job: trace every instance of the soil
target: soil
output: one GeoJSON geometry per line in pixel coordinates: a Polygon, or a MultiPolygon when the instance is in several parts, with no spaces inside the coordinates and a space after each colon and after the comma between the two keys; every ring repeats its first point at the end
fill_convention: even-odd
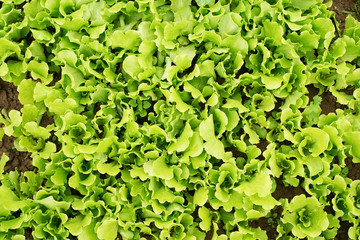
{"type": "Polygon", "coordinates": [[[0,143],[0,151],[1,155],[5,154],[9,157],[9,161],[6,164],[4,168],[4,172],[7,173],[11,171],[13,171],[17,169],[19,172],[32,171],[34,168],[31,163],[32,160],[29,152],[22,152],[18,151],[13,147],[13,143],[15,139],[14,137],[9,137],[5,135],[0,143]]]}
{"type": "Polygon", "coordinates": [[[310,196],[306,191],[305,189],[300,186],[300,183],[298,187],[289,186],[285,186],[281,178],[275,178],[276,184],[276,189],[272,194],[272,195],[276,200],[280,200],[282,198],[286,198],[290,201],[293,198],[298,195],[304,194],[306,196],[310,196]]]}
{"type": "MultiPolygon", "coordinates": [[[[324,91],[320,96],[322,100],[320,105],[321,111],[322,114],[327,115],[330,113],[336,113],[336,109],[343,109],[346,107],[345,106],[337,102],[337,101],[336,97],[332,95],[332,93],[328,91],[324,91]]],[[[319,94],[319,89],[313,86],[314,85],[309,85],[307,86],[308,92],[309,102],[312,102],[314,97],[319,94]]],[[[352,94],[351,89],[347,89],[342,91],[350,95],[352,94]]]]}
{"type": "Polygon", "coordinates": [[[34,239],[32,235],[32,229],[31,228],[27,228],[26,230],[25,228],[25,239],[30,240],[34,239]]]}
{"type": "Polygon", "coordinates": [[[324,114],[326,115],[330,113],[336,113],[336,109],[344,109],[345,106],[338,103],[336,97],[331,94],[333,93],[326,91],[324,91],[321,95],[322,100],[320,106],[322,110],[322,114],[324,114]]]}
{"type": "Polygon", "coordinates": [[[345,162],[349,170],[347,177],[353,180],[360,180],[360,163],[355,163],[352,161],[352,157],[347,157],[345,160],[345,162]]]}
{"type": "Polygon", "coordinates": [[[216,233],[217,233],[218,237],[219,236],[223,234],[227,235],[226,234],[226,231],[224,229],[224,224],[221,222],[219,222],[218,225],[219,228],[216,233]]]}
{"type": "Polygon", "coordinates": [[[315,87],[311,84],[309,85],[307,85],[308,94],[307,95],[309,98],[309,103],[313,101],[314,96],[315,96],[319,93],[319,89],[315,87]]]}
{"type": "MultiPolygon", "coordinates": [[[[4,135],[2,141],[0,141],[0,155],[5,154],[9,157],[9,161],[7,163],[4,168],[5,173],[16,170],[16,168],[19,172],[32,171],[34,168],[31,163],[30,153],[26,152],[21,152],[17,151],[14,147],[14,142],[15,138],[4,135]]],[[[12,109],[19,110],[24,106],[19,102],[17,88],[11,83],[4,81],[0,78],[0,109],[6,109],[8,113],[12,109]]]]}
{"type": "Polygon", "coordinates": [[[259,144],[258,142],[257,147],[261,150],[262,154],[258,157],[260,161],[261,160],[265,160],[264,156],[263,154],[267,147],[269,143],[268,142],[266,139],[262,139],[261,137],[259,144]]]}
{"type": "Polygon", "coordinates": [[[342,33],[344,29],[345,27],[345,21],[346,17],[350,14],[359,19],[360,17],[358,13],[357,15],[357,9],[360,10],[360,1],[354,0],[333,0],[333,4],[332,5],[329,9],[335,12],[335,16],[337,20],[340,24],[339,27],[342,33]]]}
{"type": "MultiPolygon", "coordinates": [[[[219,224],[218,222],[218,230],[216,232],[217,235],[219,236],[223,234],[227,235],[226,234],[226,230],[224,228],[224,224],[220,222],[219,224]]],[[[210,232],[209,230],[206,234],[205,240],[211,240],[213,238],[214,232],[214,227],[215,226],[211,225],[210,232]]]]}
{"type": "Polygon", "coordinates": [[[276,239],[276,238],[278,235],[277,228],[277,224],[281,217],[282,216],[282,212],[283,210],[281,206],[278,206],[271,210],[270,215],[271,216],[267,218],[265,217],[260,218],[254,221],[250,221],[249,224],[249,226],[253,228],[257,228],[259,227],[267,233],[268,239],[276,239]]]}
{"type": "Polygon", "coordinates": [[[17,89],[13,84],[0,79],[0,109],[1,109],[5,108],[8,112],[11,110],[16,109],[14,110],[19,110],[23,107],[21,103],[19,102],[18,98],[18,94],[17,89]]]}
{"type": "Polygon", "coordinates": [[[54,123],[54,120],[52,116],[49,116],[46,112],[42,117],[41,121],[39,125],[43,127],[45,127],[54,123]]]}
{"type": "Polygon", "coordinates": [[[348,234],[349,228],[353,225],[351,224],[347,221],[340,221],[340,228],[338,230],[336,237],[335,236],[334,240],[340,240],[349,239],[348,236],[348,234]]]}

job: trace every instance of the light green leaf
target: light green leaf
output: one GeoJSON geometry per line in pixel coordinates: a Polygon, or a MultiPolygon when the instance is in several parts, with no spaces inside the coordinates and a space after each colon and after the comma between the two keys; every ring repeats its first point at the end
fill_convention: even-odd
{"type": "Polygon", "coordinates": [[[279,23],[275,22],[271,22],[268,20],[267,20],[263,23],[265,36],[273,40],[276,46],[281,44],[281,40],[284,34],[283,34],[284,32],[282,27],[279,23]]]}
{"type": "Polygon", "coordinates": [[[263,173],[265,172],[261,172],[257,174],[249,181],[245,181],[239,184],[241,185],[234,189],[240,193],[244,193],[249,196],[253,195],[258,194],[259,197],[265,197],[271,194],[272,182],[270,177],[269,174],[263,173]]]}
{"type": "MultiPolygon", "coordinates": [[[[50,209],[54,209],[52,210],[58,209],[62,209],[66,210],[69,209],[70,205],[70,203],[63,201],[59,201],[55,200],[53,196],[47,196],[47,197],[37,200],[35,200],[35,202],[41,204],[50,209]]],[[[39,191],[37,194],[38,196],[42,194],[39,191]]]]}
{"type": "Polygon", "coordinates": [[[281,85],[283,81],[283,77],[281,76],[269,76],[263,75],[261,78],[262,83],[264,84],[267,89],[271,90],[278,89],[281,85]]]}
{"type": "Polygon", "coordinates": [[[160,158],[152,162],[151,171],[149,171],[146,169],[145,168],[145,172],[149,173],[150,175],[158,177],[164,179],[169,180],[173,178],[173,169],[167,165],[165,161],[165,157],[160,157],[160,158]]]}
{"type": "Polygon", "coordinates": [[[240,20],[238,15],[231,13],[226,13],[228,14],[224,14],[220,19],[219,24],[219,31],[220,33],[225,35],[226,34],[230,35],[239,33],[240,31],[239,27],[236,23],[240,20]]]}
{"type": "Polygon", "coordinates": [[[188,147],[190,143],[190,140],[188,140],[192,137],[193,133],[193,132],[189,123],[187,122],[185,125],[185,126],[182,133],[178,139],[176,139],[176,141],[169,146],[168,151],[170,154],[174,152],[174,151],[178,152],[182,152],[186,150],[188,147]]]}
{"type": "Polygon", "coordinates": [[[219,140],[215,138],[212,139],[204,143],[204,147],[206,152],[212,156],[213,156],[219,159],[224,159],[225,157],[225,152],[223,143],[219,140]]]}
{"type": "Polygon", "coordinates": [[[351,147],[350,151],[351,153],[354,157],[354,161],[356,162],[360,162],[360,140],[359,142],[360,136],[360,132],[348,132],[344,134],[344,139],[346,144],[350,145],[351,147]]]}
{"type": "Polygon", "coordinates": [[[196,0],[196,3],[200,6],[204,6],[210,3],[212,1],[210,0],[196,0]]]}
{"type": "Polygon", "coordinates": [[[49,131],[47,129],[40,126],[35,122],[29,122],[24,125],[25,130],[32,135],[37,138],[48,139],[51,135],[49,131]]]}
{"type": "Polygon", "coordinates": [[[124,71],[130,75],[132,77],[136,79],[139,73],[140,73],[144,70],[142,70],[137,57],[134,55],[129,55],[124,59],[123,66],[124,71]]]}
{"type": "Polygon", "coordinates": [[[225,153],[224,146],[221,141],[216,138],[215,135],[214,128],[213,115],[210,115],[206,120],[201,122],[199,127],[200,135],[206,142],[204,143],[204,147],[207,153],[219,159],[223,159],[225,157],[225,153]]]}
{"type": "Polygon", "coordinates": [[[201,137],[206,141],[207,141],[211,140],[215,138],[215,132],[214,128],[213,115],[210,115],[207,119],[201,122],[199,126],[199,132],[201,137]]]}
{"type": "Polygon", "coordinates": [[[34,96],[33,98],[34,93],[34,89],[36,85],[36,82],[35,82],[30,79],[24,79],[20,84],[18,87],[19,97],[19,101],[24,105],[28,104],[32,104],[34,101],[34,96]]]}
{"type": "Polygon", "coordinates": [[[118,226],[117,221],[112,219],[107,219],[109,220],[104,220],[101,224],[97,229],[96,232],[99,239],[104,240],[115,240],[117,236],[118,232],[118,226]]]}
{"type": "Polygon", "coordinates": [[[97,165],[97,170],[102,174],[107,174],[111,176],[116,176],[120,171],[120,165],[115,162],[109,163],[103,163],[99,162],[97,165]]]}
{"type": "Polygon", "coordinates": [[[316,128],[311,127],[303,130],[302,129],[302,134],[306,136],[310,136],[311,140],[311,145],[309,149],[312,154],[310,154],[314,157],[316,157],[326,150],[328,147],[328,146],[330,139],[328,134],[324,131],[318,128],[316,128]]]}
{"type": "Polygon", "coordinates": [[[212,219],[211,213],[209,209],[205,207],[200,207],[198,211],[200,219],[202,219],[202,221],[200,223],[200,228],[205,231],[209,231],[211,227],[212,219]]]}
{"type": "Polygon", "coordinates": [[[66,222],[64,225],[68,230],[69,228],[70,233],[75,236],[79,236],[83,230],[84,227],[89,225],[91,222],[91,214],[86,214],[88,215],[78,215],[75,217],[66,222]]]}
{"type": "Polygon", "coordinates": [[[5,216],[3,217],[10,216],[10,215],[12,211],[16,211],[24,206],[25,206],[25,202],[19,200],[19,199],[12,190],[5,186],[0,186],[0,195],[2,196],[0,199],[0,216],[5,216]]]}
{"type": "Polygon", "coordinates": [[[0,181],[3,177],[4,168],[6,164],[9,160],[9,157],[4,153],[2,153],[0,161],[0,181]]]}
{"type": "Polygon", "coordinates": [[[205,187],[201,187],[195,191],[195,192],[193,200],[194,198],[194,204],[201,206],[202,206],[207,202],[208,198],[208,191],[205,187]]]}
{"type": "Polygon", "coordinates": [[[110,40],[110,45],[114,48],[119,47],[128,50],[133,50],[137,48],[140,45],[141,41],[140,36],[138,32],[133,30],[121,31],[122,30],[117,30],[111,35],[110,40]]]}
{"type": "Polygon", "coordinates": [[[314,0],[316,1],[312,0],[293,0],[291,1],[290,1],[292,6],[299,9],[304,10],[308,9],[313,6],[318,2],[320,1],[314,0]]]}
{"type": "Polygon", "coordinates": [[[20,47],[16,44],[15,43],[8,40],[4,38],[1,38],[0,41],[0,50],[1,62],[5,62],[4,61],[7,57],[12,55],[14,53],[18,56],[20,56],[20,47]]]}

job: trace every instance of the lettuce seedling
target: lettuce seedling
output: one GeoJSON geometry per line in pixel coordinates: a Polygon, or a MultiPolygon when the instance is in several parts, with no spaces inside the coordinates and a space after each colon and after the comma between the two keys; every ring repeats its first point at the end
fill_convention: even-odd
{"type": "Polygon", "coordinates": [[[323,208],[315,197],[305,197],[304,195],[300,195],[293,198],[285,210],[284,215],[281,219],[283,223],[291,225],[294,236],[301,238],[307,237],[312,239],[320,236],[322,232],[326,230],[329,226],[329,222],[327,214],[323,209],[323,208]]]}

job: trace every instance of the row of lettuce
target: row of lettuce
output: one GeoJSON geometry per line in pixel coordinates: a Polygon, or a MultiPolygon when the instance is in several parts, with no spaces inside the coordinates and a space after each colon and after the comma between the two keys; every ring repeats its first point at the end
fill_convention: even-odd
{"type": "Polygon", "coordinates": [[[345,31],[341,35],[335,23],[334,14],[326,11],[332,2],[287,0],[277,1],[199,1],[162,0],[114,1],[36,0],[26,3],[22,0],[2,2],[0,20],[0,78],[17,86],[20,102],[25,106],[19,111],[2,109],[0,117],[0,136],[14,136],[16,150],[30,152],[36,170],[23,173],[13,171],[4,174],[3,170],[9,158],[3,154],[0,161],[0,239],[21,240],[30,230],[34,239],[131,239],[205,239],[208,234],[214,239],[268,239],[267,231],[250,226],[252,222],[264,217],[276,222],[277,239],[331,239],[336,236],[341,222],[350,222],[349,239],[360,238],[360,181],[348,178],[345,158],[360,163],[360,89],[360,23],[351,16],[347,18],[345,31]],[[301,186],[308,193],[291,198],[273,198],[278,177],[287,186],[301,186]],[[344,108],[327,115],[321,113],[321,94],[329,91],[344,108]],[[55,121],[46,125],[40,123],[46,115],[55,121]],[[318,89],[318,94],[311,98],[308,88],[318,89]],[[273,211],[281,209],[281,216],[274,220],[273,211]]]}

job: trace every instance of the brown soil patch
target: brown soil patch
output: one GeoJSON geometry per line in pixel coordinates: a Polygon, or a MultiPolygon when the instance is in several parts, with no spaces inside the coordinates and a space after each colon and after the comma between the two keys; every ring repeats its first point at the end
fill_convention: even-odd
{"type": "Polygon", "coordinates": [[[282,217],[282,212],[283,210],[281,206],[278,206],[271,210],[270,215],[269,217],[263,217],[258,219],[254,221],[249,221],[249,226],[253,228],[257,228],[259,227],[267,233],[268,239],[276,239],[276,238],[279,234],[277,231],[277,225],[280,220],[281,215],[282,217]]]}
{"type": "Polygon", "coordinates": [[[28,228],[26,230],[25,228],[25,232],[24,236],[25,234],[25,239],[28,239],[26,240],[30,239],[30,240],[34,239],[32,235],[32,229],[28,228]]]}
{"type": "Polygon", "coordinates": [[[52,116],[50,116],[46,113],[44,113],[42,117],[41,121],[39,125],[43,127],[45,127],[54,123],[54,120],[52,116]]]}
{"type": "Polygon", "coordinates": [[[347,221],[340,221],[340,228],[338,230],[336,237],[335,236],[334,240],[340,240],[349,239],[348,234],[348,232],[349,228],[353,225],[351,224],[347,221]]]}
{"type": "MultiPolygon", "coordinates": [[[[140,237],[144,238],[148,240],[151,240],[152,238],[152,236],[147,234],[141,233],[140,232],[140,237]]],[[[118,239],[123,239],[121,235],[119,233],[118,235],[118,239]]]]}
{"type": "Polygon", "coordinates": [[[326,91],[324,91],[321,95],[322,100],[320,106],[322,110],[322,114],[324,114],[326,115],[330,113],[335,113],[336,111],[336,109],[344,109],[345,106],[337,102],[337,101],[336,97],[331,94],[333,93],[326,91]]]}
{"type": "Polygon", "coordinates": [[[269,143],[268,142],[266,139],[262,139],[261,137],[259,144],[258,142],[257,147],[261,150],[261,154],[258,158],[261,160],[265,160],[264,155],[263,155],[269,143]]]}
{"type": "MultiPolygon", "coordinates": [[[[21,172],[32,171],[34,168],[31,163],[30,153],[26,152],[21,152],[17,151],[14,147],[14,143],[15,137],[10,137],[5,135],[0,143],[0,156],[5,154],[9,157],[9,161],[7,163],[4,168],[5,173],[16,170],[16,169],[21,172]]],[[[18,99],[18,93],[16,87],[12,83],[6,82],[0,79],[0,109],[6,109],[8,112],[13,109],[18,110],[22,109],[22,105],[18,99]]]]}
{"type": "Polygon", "coordinates": [[[246,154],[242,152],[241,152],[234,146],[230,146],[224,149],[226,150],[224,151],[228,152],[232,152],[233,156],[233,157],[237,158],[241,157],[245,159],[246,160],[248,160],[248,158],[246,154]]]}
{"type": "Polygon", "coordinates": [[[328,9],[334,11],[336,15],[335,16],[340,25],[340,30],[343,31],[345,27],[345,21],[346,17],[350,14],[354,16],[356,18],[360,18],[357,13],[356,6],[359,11],[360,7],[360,1],[354,0],[333,0],[332,6],[328,9]]]}
{"type": "Polygon", "coordinates": [[[226,230],[224,228],[224,224],[221,222],[219,222],[218,225],[219,229],[217,231],[217,235],[220,235],[225,234],[226,236],[226,230]]]}
{"type": "Polygon", "coordinates": [[[309,103],[313,101],[314,96],[315,96],[319,93],[319,89],[314,86],[311,84],[306,86],[308,91],[308,94],[307,95],[309,99],[309,103]]]}
{"type": "Polygon", "coordinates": [[[19,172],[32,171],[34,168],[31,163],[30,153],[28,152],[20,152],[16,150],[13,146],[13,143],[15,139],[14,137],[9,137],[5,135],[0,143],[0,155],[5,154],[9,157],[9,161],[5,164],[4,171],[5,173],[16,170],[16,168],[19,172]]]}
{"type": "Polygon", "coordinates": [[[306,196],[310,196],[305,190],[305,189],[300,186],[300,185],[296,187],[290,186],[285,186],[281,178],[275,178],[276,184],[276,189],[272,194],[272,195],[276,200],[280,200],[282,198],[286,198],[290,200],[296,196],[299,195],[303,194],[306,196]]]}
{"type": "Polygon", "coordinates": [[[8,111],[15,109],[15,110],[19,110],[23,107],[19,100],[18,99],[18,94],[17,89],[13,84],[0,79],[0,109],[6,108],[5,109],[8,111]]]}
{"type": "Polygon", "coordinates": [[[354,87],[356,86],[349,86],[344,89],[339,90],[339,92],[343,92],[348,95],[353,95],[356,88],[354,87]]]}
{"type": "Polygon", "coordinates": [[[211,240],[214,234],[214,228],[212,224],[211,227],[209,231],[205,233],[207,234],[206,235],[205,240],[211,240]]]}
{"type": "Polygon", "coordinates": [[[347,175],[347,177],[353,180],[360,180],[360,163],[355,163],[352,161],[352,157],[347,157],[345,160],[346,166],[347,166],[349,171],[347,175]]]}
{"type": "MultiPolygon", "coordinates": [[[[217,229],[216,233],[218,236],[224,234],[226,235],[226,230],[222,227],[224,227],[224,224],[222,222],[218,222],[220,223],[217,223],[218,227],[218,231],[217,229]]],[[[206,235],[205,240],[211,240],[213,238],[214,232],[214,228],[212,223],[210,230],[211,231],[206,232],[206,235]]]]}

